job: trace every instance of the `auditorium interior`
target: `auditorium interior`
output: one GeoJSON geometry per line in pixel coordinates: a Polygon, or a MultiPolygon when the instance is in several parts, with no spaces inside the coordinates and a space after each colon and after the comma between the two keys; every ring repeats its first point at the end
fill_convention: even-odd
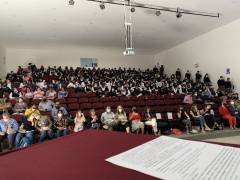
{"type": "Polygon", "coordinates": [[[240,1],[232,0],[94,0],[0,0],[0,175],[2,180],[14,180],[18,179],[29,180],[52,180],[139,179],[194,180],[209,179],[240,180],[240,72],[238,68],[240,64],[239,44],[240,40],[240,1]]]}

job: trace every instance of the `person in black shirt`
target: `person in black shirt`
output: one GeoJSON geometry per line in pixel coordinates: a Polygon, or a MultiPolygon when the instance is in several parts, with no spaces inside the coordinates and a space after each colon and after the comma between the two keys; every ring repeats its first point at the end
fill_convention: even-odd
{"type": "Polygon", "coordinates": [[[187,70],[187,72],[185,73],[185,77],[188,81],[189,80],[191,79],[191,75],[189,70],[187,70]]]}
{"type": "Polygon", "coordinates": [[[24,147],[25,147],[32,144],[33,143],[33,139],[35,130],[35,123],[36,121],[34,113],[27,118],[22,118],[19,124],[19,129],[15,139],[15,144],[17,148],[24,147]]]}
{"type": "Polygon", "coordinates": [[[175,74],[176,76],[176,78],[179,82],[181,79],[181,73],[180,68],[178,68],[175,74]]]}
{"type": "Polygon", "coordinates": [[[203,80],[206,86],[210,86],[211,85],[211,81],[209,77],[208,73],[206,73],[203,80]]]}
{"type": "Polygon", "coordinates": [[[225,81],[225,88],[227,93],[233,92],[232,91],[233,86],[232,88],[232,83],[230,79],[231,78],[227,78],[227,81],[225,81]]]}
{"type": "Polygon", "coordinates": [[[202,75],[201,75],[200,71],[197,71],[195,75],[196,81],[197,82],[201,82],[202,75]]]}
{"type": "Polygon", "coordinates": [[[217,82],[217,83],[219,90],[222,90],[220,91],[225,90],[225,81],[223,76],[220,76],[220,78],[217,82]]]}

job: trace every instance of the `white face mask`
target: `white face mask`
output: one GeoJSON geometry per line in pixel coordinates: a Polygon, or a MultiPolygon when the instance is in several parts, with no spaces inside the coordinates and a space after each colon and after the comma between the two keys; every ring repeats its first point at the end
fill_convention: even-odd
{"type": "Polygon", "coordinates": [[[111,112],[111,109],[107,109],[106,112],[109,112],[107,113],[111,112]]]}
{"type": "Polygon", "coordinates": [[[230,102],[231,105],[234,105],[234,102],[230,102]]]}
{"type": "Polygon", "coordinates": [[[119,109],[119,112],[122,112],[122,109],[119,109]]]}
{"type": "Polygon", "coordinates": [[[60,119],[63,115],[62,114],[58,114],[58,116],[60,119]]]}

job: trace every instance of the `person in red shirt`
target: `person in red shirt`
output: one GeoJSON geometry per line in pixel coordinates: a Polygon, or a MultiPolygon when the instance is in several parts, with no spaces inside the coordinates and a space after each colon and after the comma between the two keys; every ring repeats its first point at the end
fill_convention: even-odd
{"type": "Polygon", "coordinates": [[[236,127],[237,122],[236,124],[236,118],[233,116],[231,114],[226,106],[224,102],[222,102],[222,103],[218,110],[219,110],[219,114],[223,117],[221,118],[228,120],[229,124],[231,129],[235,129],[236,127]]]}
{"type": "Polygon", "coordinates": [[[145,123],[141,122],[141,117],[139,113],[137,111],[136,107],[133,107],[132,110],[133,111],[129,113],[129,120],[133,121],[132,122],[132,131],[136,131],[138,134],[140,129],[141,131],[141,133],[144,134],[144,124],[145,123]]]}

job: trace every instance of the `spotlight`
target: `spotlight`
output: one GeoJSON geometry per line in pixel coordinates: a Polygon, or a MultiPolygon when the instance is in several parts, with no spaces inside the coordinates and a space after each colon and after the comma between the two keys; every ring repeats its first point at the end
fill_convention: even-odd
{"type": "Polygon", "coordinates": [[[101,10],[105,9],[105,5],[102,1],[102,4],[101,2],[99,6],[101,10]]]}
{"type": "Polygon", "coordinates": [[[75,1],[73,0],[69,0],[68,4],[69,2],[69,5],[73,6],[75,3],[75,1]]]}
{"type": "Polygon", "coordinates": [[[155,14],[157,15],[155,16],[160,16],[161,14],[162,13],[158,10],[158,12],[157,10],[155,14]]]}
{"type": "Polygon", "coordinates": [[[134,11],[135,13],[135,8],[133,6],[131,9],[132,14],[134,11]]]}
{"type": "Polygon", "coordinates": [[[182,13],[178,11],[180,10],[177,9],[176,16],[177,18],[181,18],[182,17],[182,13]]]}

